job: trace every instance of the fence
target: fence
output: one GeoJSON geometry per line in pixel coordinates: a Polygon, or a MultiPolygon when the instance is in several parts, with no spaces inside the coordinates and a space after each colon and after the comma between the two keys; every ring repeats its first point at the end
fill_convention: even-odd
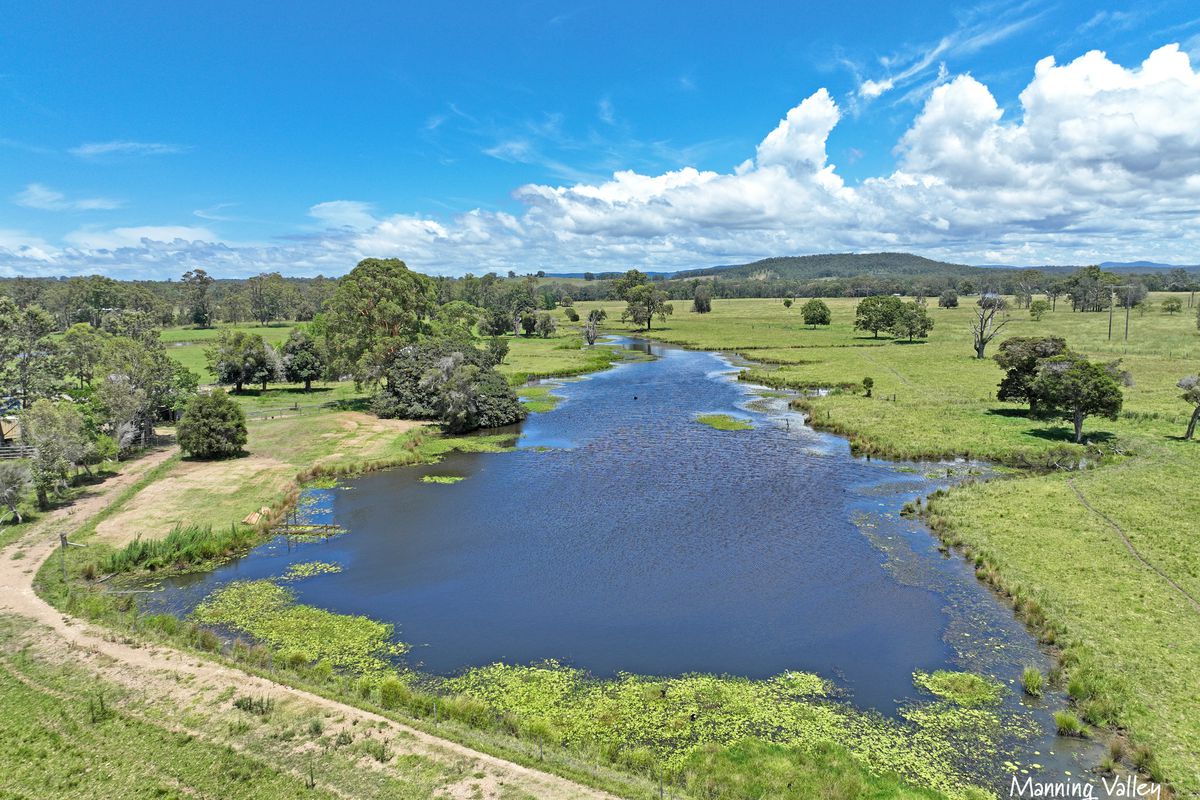
{"type": "Polygon", "coordinates": [[[26,446],[0,446],[0,461],[27,458],[31,458],[34,453],[34,448],[26,446]]]}

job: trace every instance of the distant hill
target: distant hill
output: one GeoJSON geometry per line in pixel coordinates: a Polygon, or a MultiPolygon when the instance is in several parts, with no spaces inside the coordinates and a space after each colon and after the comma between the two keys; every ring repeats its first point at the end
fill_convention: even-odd
{"type": "Polygon", "coordinates": [[[675,273],[674,278],[685,278],[707,276],[719,276],[723,278],[743,278],[805,280],[863,275],[924,276],[943,274],[961,276],[985,272],[982,268],[938,261],[907,253],[850,253],[768,258],[742,265],[691,270],[675,273]]]}

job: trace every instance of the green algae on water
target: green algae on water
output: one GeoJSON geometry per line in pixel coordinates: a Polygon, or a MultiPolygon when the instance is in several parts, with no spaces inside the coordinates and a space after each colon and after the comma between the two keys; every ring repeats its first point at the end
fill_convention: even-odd
{"type": "Polygon", "coordinates": [[[1005,689],[1002,684],[987,677],[969,672],[958,672],[946,670],[939,670],[932,673],[917,671],[913,675],[915,685],[939,697],[965,707],[974,707],[998,704],[1005,689]]]}
{"type": "Polygon", "coordinates": [[[737,431],[750,430],[754,428],[753,424],[747,420],[738,418],[725,414],[711,414],[707,415],[698,415],[695,420],[700,423],[721,431],[737,431]]]}
{"type": "Polygon", "coordinates": [[[342,572],[344,567],[336,563],[317,561],[299,563],[291,565],[281,578],[286,581],[297,580],[323,574],[332,574],[342,572]]]}
{"type": "Polygon", "coordinates": [[[453,484],[465,480],[464,476],[442,475],[426,475],[421,478],[421,482],[435,484],[453,484]]]}
{"type": "Polygon", "coordinates": [[[242,631],[273,648],[302,654],[309,663],[327,662],[334,668],[361,674],[378,674],[392,669],[391,658],[405,652],[408,646],[393,641],[394,627],[362,616],[339,614],[297,603],[292,592],[268,580],[233,581],[209,596],[193,612],[197,622],[221,625],[242,631]]]}

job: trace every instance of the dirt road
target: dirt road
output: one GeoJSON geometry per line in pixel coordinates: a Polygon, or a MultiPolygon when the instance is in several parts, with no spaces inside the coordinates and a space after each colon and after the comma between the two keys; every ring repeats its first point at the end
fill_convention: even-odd
{"type": "Polygon", "coordinates": [[[162,646],[145,646],[119,639],[110,632],[62,614],[42,600],[33,590],[32,579],[40,567],[56,550],[59,531],[72,532],[107,505],[122,489],[171,456],[170,450],[157,451],[127,465],[125,471],[93,489],[70,505],[49,513],[21,539],[0,551],[0,613],[21,616],[46,629],[35,645],[39,655],[52,659],[70,658],[75,665],[84,665],[101,678],[141,692],[178,697],[182,705],[195,705],[199,695],[229,705],[232,692],[265,694],[335,713],[342,724],[372,726],[385,734],[392,733],[396,756],[418,755],[438,762],[466,767],[463,781],[445,788],[444,797],[500,798],[513,792],[551,800],[574,798],[613,798],[608,794],[477,751],[341,703],[248,674],[234,668],[162,646]],[[11,556],[18,550],[25,552],[18,560],[11,556]]]}

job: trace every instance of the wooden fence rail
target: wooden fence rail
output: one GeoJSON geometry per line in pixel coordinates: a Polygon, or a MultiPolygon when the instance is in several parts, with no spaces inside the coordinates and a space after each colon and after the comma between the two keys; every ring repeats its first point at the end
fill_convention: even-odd
{"type": "Polygon", "coordinates": [[[0,461],[27,458],[31,458],[34,453],[34,448],[26,446],[5,446],[0,448],[0,461]]]}

